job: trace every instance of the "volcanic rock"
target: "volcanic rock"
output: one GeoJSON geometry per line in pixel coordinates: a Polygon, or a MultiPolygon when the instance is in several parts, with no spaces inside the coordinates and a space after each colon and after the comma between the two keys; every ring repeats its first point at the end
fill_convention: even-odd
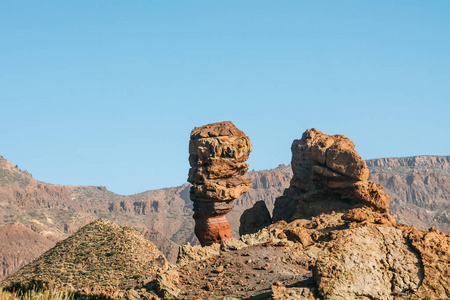
{"type": "Polygon", "coordinates": [[[316,263],[314,269],[315,279],[320,293],[324,299],[359,299],[363,296],[369,299],[389,299],[392,293],[397,293],[417,290],[422,278],[420,261],[416,254],[410,250],[407,243],[402,235],[402,231],[391,227],[371,227],[367,226],[358,228],[339,231],[333,233],[332,247],[328,247],[330,253],[321,256],[316,263]]]}
{"type": "Polygon", "coordinates": [[[240,221],[239,234],[242,235],[246,234],[255,233],[261,229],[271,224],[272,220],[268,209],[264,201],[260,201],[256,202],[252,208],[245,210],[241,216],[240,221]]]}
{"type": "Polygon", "coordinates": [[[202,245],[210,245],[214,243],[220,243],[227,239],[232,238],[230,227],[225,216],[234,206],[233,200],[249,190],[251,185],[251,180],[244,176],[248,169],[248,164],[244,163],[248,158],[252,148],[249,138],[231,122],[220,122],[206,125],[192,130],[189,147],[189,161],[191,166],[188,181],[193,184],[190,191],[190,197],[194,204],[195,233],[202,245]]]}
{"type": "Polygon", "coordinates": [[[389,204],[389,196],[382,191],[382,186],[367,180],[369,176],[369,171],[365,163],[354,149],[354,145],[351,140],[341,135],[332,136],[324,134],[316,129],[310,129],[305,132],[300,140],[294,140],[291,148],[292,152],[291,166],[293,171],[293,175],[290,186],[281,197],[276,200],[273,215],[274,221],[284,220],[289,221],[300,218],[307,218],[324,213],[339,212],[348,213],[347,218],[356,222],[369,222],[392,223],[396,221],[388,214],[389,204]],[[353,208],[358,211],[352,212],[353,208]]]}
{"type": "Polygon", "coordinates": [[[417,294],[421,297],[431,297],[437,299],[446,299],[450,298],[450,236],[440,232],[433,226],[428,232],[409,226],[400,225],[399,228],[402,229],[404,235],[411,245],[414,250],[420,255],[423,272],[423,278],[422,283],[418,289],[417,294]]]}

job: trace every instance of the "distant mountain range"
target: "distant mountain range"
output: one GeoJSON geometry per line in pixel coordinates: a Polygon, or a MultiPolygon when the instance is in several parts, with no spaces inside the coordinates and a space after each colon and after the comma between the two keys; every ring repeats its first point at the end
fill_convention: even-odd
{"type": "MultiPolygon", "coordinates": [[[[34,259],[53,246],[58,241],[77,231],[80,227],[99,217],[107,219],[121,225],[131,226],[142,233],[150,240],[165,254],[169,261],[175,261],[179,245],[197,243],[193,230],[192,203],[189,198],[189,183],[181,186],[149,191],[129,196],[114,194],[104,187],[88,186],[66,186],[50,184],[37,181],[26,171],[22,171],[0,156],[0,241],[0,280],[34,259]]],[[[391,212],[399,222],[425,229],[434,226],[445,233],[450,234],[450,156],[414,156],[416,157],[374,159],[366,161],[371,172],[370,179],[383,185],[385,190],[391,197],[391,212]]],[[[227,216],[234,233],[237,234],[241,214],[258,200],[264,200],[271,212],[275,200],[288,187],[292,174],[290,166],[282,165],[272,170],[248,172],[249,176],[252,180],[252,189],[236,201],[235,208],[227,216]]]]}

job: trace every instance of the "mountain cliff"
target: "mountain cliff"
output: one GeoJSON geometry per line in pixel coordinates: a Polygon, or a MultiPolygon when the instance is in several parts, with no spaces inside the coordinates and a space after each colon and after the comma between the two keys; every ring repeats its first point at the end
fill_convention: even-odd
{"type": "Polygon", "coordinates": [[[440,230],[448,234],[450,233],[450,156],[414,156],[416,157],[394,158],[387,158],[367,160],[367,165],[370,170],[370,179],[383,185],[386,192],[391,198],[391,206],[390,211],[397,219],[401,223],[413,225],[419,228],[427,229],[434,225],[440,230]]]}

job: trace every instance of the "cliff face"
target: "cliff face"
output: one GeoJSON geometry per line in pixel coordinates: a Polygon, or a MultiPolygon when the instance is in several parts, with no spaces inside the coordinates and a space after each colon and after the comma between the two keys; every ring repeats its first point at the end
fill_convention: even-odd
{"type": "Polygon", "coordinates": [[[10,270],[16,270],[18,269],[30,261],[40,256],[44,250],[51,248],[55,245],[56,241],[52,235],[47,235],[47,236],[40,234],[25,226],[18,224],[12,225],[0,225],[0,267],[1,265],[0,274],[0,278],[5,277],[9,274],[10,270]]]}
{"type": "Polygon", "coordinates": [[[375,159],[366,161],[371,172],[370,179],[383,185],[386,193],[390,195],[391,201],[390,213],[395,216],[398,222],[406,224],[410,224],[422,229],[427,229],[433,226],[446,233],[450,233],[450,156],[417,156],[415,157],[375,159]]]}

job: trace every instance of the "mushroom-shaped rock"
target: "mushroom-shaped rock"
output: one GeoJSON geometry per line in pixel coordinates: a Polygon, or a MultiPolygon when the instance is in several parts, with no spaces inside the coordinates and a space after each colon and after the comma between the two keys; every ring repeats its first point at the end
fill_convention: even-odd
{"type": "Polygon", "coordinates": [[[189,148],[189,160],[191,167],[188,180],[192,185],[190,192],[190,197],[194,204],[195,233],[202,246],[220,243],[229,238],[233,237],[230,227],[225,216],[234,207],[234,200],[244,193],[248,192],[251,186],[251,180],[244,176],[248,169],[248,164],[244,163],[248,158],[252,148],[249,138],[230,121],[210,124],[194,128],[191,133],[189,148]]]}

